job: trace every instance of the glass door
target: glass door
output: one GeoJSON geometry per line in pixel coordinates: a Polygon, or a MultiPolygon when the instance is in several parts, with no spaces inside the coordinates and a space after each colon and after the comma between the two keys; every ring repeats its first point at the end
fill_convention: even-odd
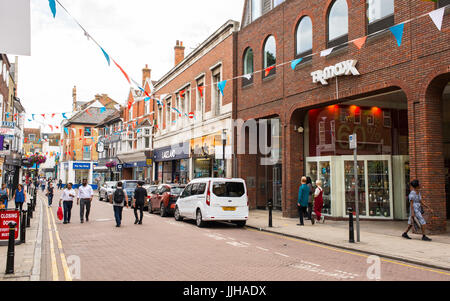
{"type": "MultiPolygon", "coordinates": [[[[317,187],[315,183],[318,178],[322,181],[323,195],[324,205],[322,210],[322,214],[331,215],[332,211],[331,212],[332,199],[331,195],[332,191],[331,186],[332,186],[331,181],[331,165],[330,160],[322,161],[317,161],[316,162],[317,158],[308,158],[306,166],[306,176],[310,177],[312,181],[313,187],[317,187]]],[[[321,159],[324,160],[323,156],[321,159]]]]}
{"type": "MultiPolygon", "coordinates": [[[[344,161],[345,195],[345,212],[347,215],[347,208],[352,208],[353,212],[355,212],[355,188],[354,165],[354,161],[344,161]]],[[[366,198],[365,171],[364,161],[358,161],[357,164],[358,168],[357,175],[358,173],[358,178],[359,214],[362,215],[367,215],[366,198]]]]}

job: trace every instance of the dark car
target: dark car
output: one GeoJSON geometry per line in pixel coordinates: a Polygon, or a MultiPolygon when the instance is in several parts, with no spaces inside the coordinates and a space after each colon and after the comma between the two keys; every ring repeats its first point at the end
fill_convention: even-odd
{"type": "Polygon", "coordinates": [[[186,185],[176,184],[162,184],[155,190],[153,194],[151,194],[149,200],[148,209],[149,213],[153,213],[155,211],[159,211],[161,217],[165,217],[169,214],[173,214],[175,209],[175,205],[178,198],[184,189],[186,185]]]}

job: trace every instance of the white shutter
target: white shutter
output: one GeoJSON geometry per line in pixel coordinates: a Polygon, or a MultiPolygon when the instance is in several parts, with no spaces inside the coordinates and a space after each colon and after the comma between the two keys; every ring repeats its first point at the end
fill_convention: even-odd
{"type": "Polygon", "coordinates": [[[262,9],[262,13],[263,15],[270,11],[272,8],[272,0],[263,0],[262,6],[263,5],[262,9]]]}

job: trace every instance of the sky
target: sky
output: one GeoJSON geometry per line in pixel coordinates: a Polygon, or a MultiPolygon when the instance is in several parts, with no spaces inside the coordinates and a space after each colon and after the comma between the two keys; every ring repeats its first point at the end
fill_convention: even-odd
{"type": "MultiPolygon", "coordinates": [[[[157,80],[174,66],[174,47],[177,39],[184,42],[186,56],[229,19],[241,22],[244,0],[230,0],[226,1],[212,0],[167,0],[163,1],[149,0],[59,0],[86,30],[125,71],[140,84],[142,80],[142,69],[147,63],[152,72],[152,80],[157,80]]],[[[38,127],[46,124],[59,125],[62,119],[57,117],[53,119],[48,117],[44,120],[41,114],[70,112],[72,108],[72,88],[77,86],[77,101],[91,101],[96,94],[106,94],[119,103],[125,104],[130,88],[128,83],[112,61],[109,67],[99,47],[92,41],[88,40],[84,33],[58,4],[55,20],[51,13],[47,0],[31,0],[31,57],[19,56],[18,95],[27,111],[27,119],[31,118],[28,114],[39,114],[35,118],[36,122],[26,122],[26,127],[38,127]]],[[[42,131],[52,132],[47,125],[42,131]]]]}

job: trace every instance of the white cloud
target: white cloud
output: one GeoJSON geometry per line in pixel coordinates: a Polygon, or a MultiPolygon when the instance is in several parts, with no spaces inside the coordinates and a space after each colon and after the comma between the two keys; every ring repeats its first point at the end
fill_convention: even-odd
{"type": "MultiPolygon", "coordinates": [[[[125,70],[135,81],[142,82],[142,69],[147,63],[152,70],[152,79],[157,80],[173,67],[174,54],[173,49],[176,39],[184,42],[187,54],[229,19],[241,21],[244,0],[221,1],[217,0],[168,0],[164,1],[146,0],[59,0],[65,7],[125,70]]],[[[95,94],[104,93],[121,103],[125,102],[128,95],[129,85],[121,73],[113,64],[109,67],[101,51],[92,41],[88,41],[83,32],[58,5],[56,19],[52,18],[47,0],[31,0],[31,49],[32,53],[31,57],[19,57],[19,72],[18,95],[26,109],[27,113],[50,113],[71,111],[73,85],[77,85],[77,98],[81,101],[93,100],[95,94]]],[[[52,125],[60,124],[56,121],[52,125]]]]}

